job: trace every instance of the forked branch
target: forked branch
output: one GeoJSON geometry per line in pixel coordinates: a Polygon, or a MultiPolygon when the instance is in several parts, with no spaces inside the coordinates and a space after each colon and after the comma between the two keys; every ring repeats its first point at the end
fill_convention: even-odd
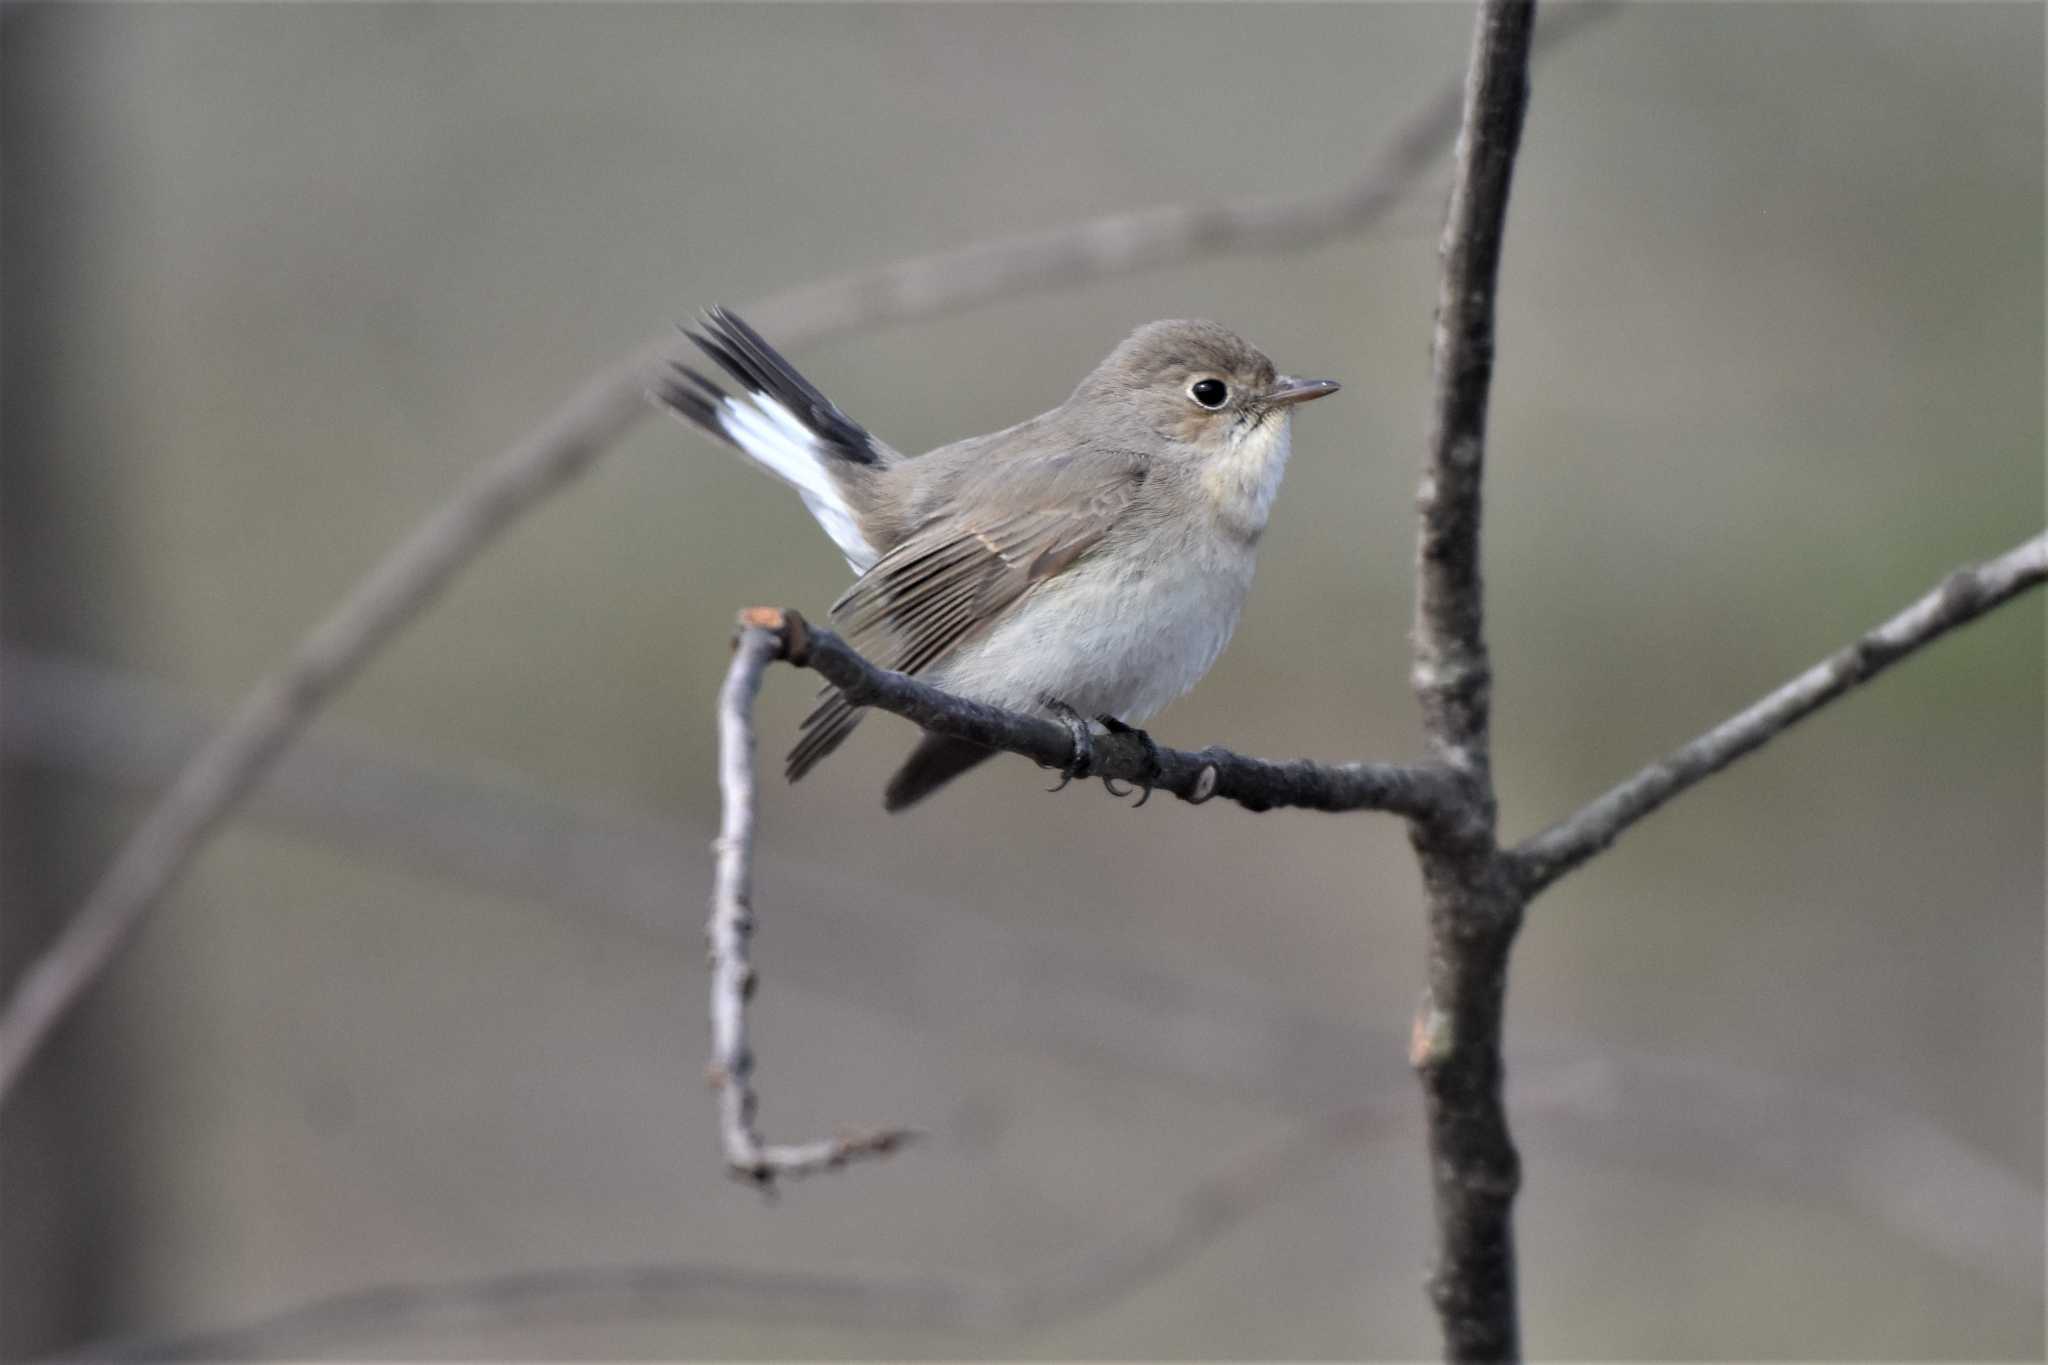
{"type": "Polygon", "coordinates": [[[1430,755],[1465,777],[1470,794],[1462,821],[1412,827],[1428,916],[1428,992],[1417,1020],[1411,1056],[1425,1095],[1438,1248],[1429,1284],[1449,1359],[1495,1361],[1520,1357],[1512,1210],[1521,1174],[1504,1104],[1501,1041],[1509,955],[1524,905],[1497,845],[1490,750],[1491,671],[1484,638],[1480,532],[1490,386],[1494,363],[1495,301],[1511,182],[1528,98],[1528,66],[1535,15],[1533,0],[1484,0],[1475,23],[1454,181],[1443,239],[1435,339],[1432,417],[1419,501],[1414,683],[1430,755]]]}

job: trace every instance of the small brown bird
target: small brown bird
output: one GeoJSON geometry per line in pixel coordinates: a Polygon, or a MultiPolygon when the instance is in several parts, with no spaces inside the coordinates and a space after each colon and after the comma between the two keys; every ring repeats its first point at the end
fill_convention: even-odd
{"type": "MultiPolygon", "coordinates": [[[[1255,568],[1255,551],[1286,466],[1294,405],[1338,391],[1337,382],[1283,376],[1258,349],[1213,322],[1160,320],[1135,330],[1058,407],[1006,430],[958,441],[912,459],[879,442],[828,400],[733,312],[714,307],[690,338],[744,393],[737,396],[679,362],[656,388],[657,399],[793,485],[860,578],[831,609],[834,626],[870,659],[983,703],[1063,719],[1076,733],[1076,776],[1085,776],[1089,715],[1116,731],[1136,726],[1193,686],[1221,654],[1234,628],[1255,568]]],[[[885,807],[898,811],[990,756],[991,749],[928,733],[886,787],[885,807]]],[[[786,762],[795,781],[842,742],[863,714],[828,687],[786,762]]]]}

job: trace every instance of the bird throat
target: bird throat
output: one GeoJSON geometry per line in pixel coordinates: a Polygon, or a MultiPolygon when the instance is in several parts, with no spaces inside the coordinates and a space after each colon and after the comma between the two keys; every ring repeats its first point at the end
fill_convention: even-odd
{"type": "Polygon", "coordinates": [[[1255,542],[1266,526],[1271,506],[1283,478],[1291,447],[1291,414],[1284,412],[1245,426],[1227,438],[1224,448],[1208,460],[1202,472],[1202,485],[1221,528],[1249,542],[1255,542]]]}

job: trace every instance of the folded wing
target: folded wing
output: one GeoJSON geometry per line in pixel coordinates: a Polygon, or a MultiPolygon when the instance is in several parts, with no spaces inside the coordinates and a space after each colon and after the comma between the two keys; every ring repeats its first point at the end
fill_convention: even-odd
{"type": "MultiPolygon", "coordinates": [[[[1036,587],[1068,569],[1100,544],[1127,512],[1144,482],[1144,464],[1130,451],[1066,455],[1050,461],[998,461],[959,500],[969,511],[948,510],[931,517],[862,576],[833,607],[834,626],[867,657],[884,667],[911,674],[928,672],[1003,616],[1036,587]],[[983,485],[1002,478],[1005,463],[1017,477],[996,496],[983,485]]],[[[796,781],[839,745],[858,722],[861,712],[827,687],[787,760],[787,776],[796,781]]]]}

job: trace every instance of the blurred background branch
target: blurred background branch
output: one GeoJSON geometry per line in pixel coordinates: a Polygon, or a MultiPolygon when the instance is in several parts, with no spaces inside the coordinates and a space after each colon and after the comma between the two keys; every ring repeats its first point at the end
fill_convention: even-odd
{"type": "MultiPolygon", "coordinates": [[[[1211,204],[1169,205],[1110,216],[1085,224],[975,245],[792,289],[743,311],[782,344],[797,344],[866,327],[933,315],[1025,291],[1064,288],[1123,273],[1156,268],[1223,252],[1300,250],[1378,224],[1435,165],[1458,126],[1463,86],[1454,80],[1396,127],[1360,174],[1328,190],[1296,195],[1254,197],[1211,204]]],[[[1551,45],[1619,11],[1606,0],[1562,4],[1540,35],[1551,45]]]]}
{"type": "MultiPolygon", "coordinates": [[[[1011,1281],[869,1273],[823,1275],[709,1262],[560,1266],[443,1282],[394,1282],[337,1292],[238,1324],[90,1343],[62,1357],[66,1361],[264,1358],[337,1352],[376,1355],[391,1338],[432,1341],[436,1334],[487,1325],[502,1331],[554,1316],[625,1317],[774,1313],[845,1326],[886,1323],[972,1338],[996,1331],[1028,1335],[1107,1308],[1168,1275],[1260,1212],[1376,1145],[1410,1140],[1411,1106],[1406,1085],[1389,1076],[1382,1094],[1350,1109],[1304,1117],[1280,1139],[1221,1164],[1102,1244],[1078,1247],[1011,1281]]],[[[1622,1154],[1628,1130],[1651,1133],[1665,1150],[1713,1169],[1738,1169],[1762,1156],[1788,1193],[1823,1186],[1936,1253],[2002,1283],[2025,1289],[2036,1191],[1924,1121],[1853,1096],[1799,1085],[1751,1068],[1609,1050],[1594,1058],[1517,1057],[1517,1119],[1593,1150],[1622,1154]]]]}

